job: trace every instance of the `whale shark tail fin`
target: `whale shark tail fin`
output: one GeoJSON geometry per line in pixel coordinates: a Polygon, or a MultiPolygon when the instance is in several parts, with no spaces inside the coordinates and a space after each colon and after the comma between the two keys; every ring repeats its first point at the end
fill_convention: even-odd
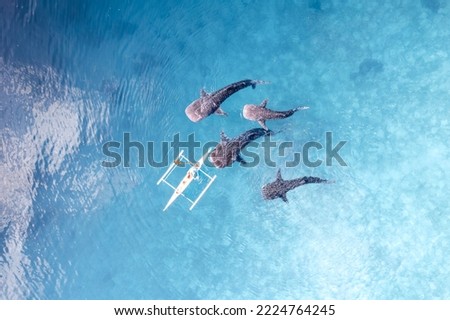
{"type": "Polygon", "coordinates": [[[261,84],[269,84],[270,82],[262,80],[252,80],[251,85],[254,90],[256,86],[256,85],[261,84]]]}
{"type": "Polygon", "coordinates": [[[310,108],[307,106],[300,106],[293,109],[294,112],[302,110],[306,110],[310,108]]]}
{"type": "Polygon", "coordinates": [[[307,177],[303,177],[304,184],[317,183],[324,183],[328,184],[333,182],[325,179],[318,178],[318,177],[309,176],[307,177]]]}
{"type": "Polygon", "coordinates": [[[265,130],[267,131],[266,135],[274,135],[284,132],[284,129],[280,129],[276,131],[274,131],[270,129],[267,129],[269,130],[265,130]]]}

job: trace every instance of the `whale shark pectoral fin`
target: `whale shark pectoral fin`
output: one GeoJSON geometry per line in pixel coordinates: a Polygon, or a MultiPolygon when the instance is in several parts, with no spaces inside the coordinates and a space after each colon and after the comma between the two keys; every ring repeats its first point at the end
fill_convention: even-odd
{"type": "Polygon", "coordinates": [[[248,163],[239,155],[236,156],[236,161],[240,162],[242,165],[246,165],[248,163]]]}
{"type": "Polygon", "coordinates": [[[284,202],[288,203],[288,201],[286,193],[285,193],[280,196],[280,197],[284,202]]]}
{"type": "Polygon", "coordinates": [[[201,98],[205,97],[209,95],[204,89],[203,87],[200,91],[200,96],[201,98]]]}
{"type": "Polygon", "coordinates": [[[225,116],[229,115],[219,107],[215,112],[215,114],[225,116]]]}
{"type": "Polygon", "coordinates": [[[281,174],[281,169],[278,169],[276,179],[278,181],[282,181],[283,180],[281,174]]]}
{"type": "Polygon", "coordinates": [[[222,141],[226,141],[224,142],[230,141],[230,139],[222,130],[220,134],[221,140],[222,141]]]}
{"type": "Polygon", "coordinates": [[[267,104],[269,100],[267,99],[265,99],[265,101],[264,99],[260,105],[261,108],[266,108],[267,104]]]}
{"type": "Polygon", "coordinates": [[[268,131],[269,130],[267,126],[266,125],[264,120],[258,120],[258,122],[261,126],[262,128],[268,131]]]}

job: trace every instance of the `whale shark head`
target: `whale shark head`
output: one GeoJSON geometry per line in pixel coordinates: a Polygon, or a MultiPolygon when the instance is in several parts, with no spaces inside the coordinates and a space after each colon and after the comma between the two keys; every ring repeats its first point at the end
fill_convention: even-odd
{"type": "Polygon", "coordinates": [[[200,98],[194,101],[185,109],[185,113],[190,120],[194,122],[198,122],[207,117],[218,110],[216,109],[221,105],[217,105],[214,101],[214,95],[207,93],[204,89],[200,89],[200,98]]]}
{"type": "Polygon", "coordinates": [[[202,103],[202,98],[201,98],[194,101],[185,109],[185,113],[189,119],[193,122],[198,122],[203,119],[207,117],[209,115],[205,115],[202,111],[202,107],[203,101],[202,103]]]}
{"type": "Polygon", "coordinates": [[[262,189],[262,194],[264,199],[267,200],[271,200],[275,199],[280,198],[287,202],[286,193],[287,192],[280,191],[280,183],[275,181],[276,182],[269,183],[263,186],[262,189]]]}
{"type": "Polygon", "coordinates": [[[232,152],[228,152],[227,148],[225,143],[221,142],[216,147],[210,154],[210,160],[213,165],[218,168],[223,168],[229,166],[233,163],[233,156],[232,152]]]}
{"type": "Polygon", "coordinates": [[[278,169],[277,174],[275,181],[271,182],[267,184],[262,187],[262,194],[264,199],[269,200],[279,198],[283,199],[283,201],[287,202],[286,194],[287,190],[284,188],[283,183],[284,181],[281,175],[281,171],[279,170],[278,169]]]}
{"type": "Polygon", "coordinates": [[[253,120],[251,121],[259,120],[259,113],[260,113],[258,109],[259,107],[255,105],[251,104],[245,104],[243,108],[243,117],[248,120],[253,120]]]}

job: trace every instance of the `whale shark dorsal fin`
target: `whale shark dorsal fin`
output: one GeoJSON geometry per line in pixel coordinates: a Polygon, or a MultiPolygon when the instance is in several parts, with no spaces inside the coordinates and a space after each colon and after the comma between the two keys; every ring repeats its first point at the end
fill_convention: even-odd
{"type": "Polygon", "coordinates": [[[276,178],[277,182],[278,180],[282,181],[283,180],[281,174],[281,169],[278,169],[276,178]]]}
{"type": "Polygon", "coordinates": [[[267,126],[266,125],[264,120],[258,120],[258,122],[263,129],[268,130],[269,130],[267,126]]]}
{"type": "Polygon", "coordinates": [[[221,140],[222,141],[226,141],[224,142],[230,141],[230,139],[222,130],[220,134],[221,140]]]}
{"type": "Polygon", "coordinates": [[[215,112],[215,114],[225,116],[229,115],[219,107],[215,112]]]}
{"type": "Polygon", "coordinates": [[[288,201],[286,193],[282,194],[280,197],[283,201],[287,203],[288,201]]]}
{"type": "Polygon", "coordinates": [[[261,108],[266,108],[268,101],[268,99],[265,99],[265,101],[264,99],[260,105],[261,108]]]}
{"type": "Polygon", "coordinates": [[[200,91],[200,96],[201,98],[205,97],[209,95],[204,89],[203,87],[200,91]]]}

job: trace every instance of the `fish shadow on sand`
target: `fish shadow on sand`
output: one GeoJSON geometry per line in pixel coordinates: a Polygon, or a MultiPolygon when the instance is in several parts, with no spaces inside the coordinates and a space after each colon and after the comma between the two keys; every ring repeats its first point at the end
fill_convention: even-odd
{"type": "Polygon", "coordinates": [[[355,80],[356,80],[369,77],[374,76],[383,72],[384,68],[384,64],[379,60],[370,58],[365,58],[359,65],[359,67],[358,72],[352,73],[350,75],[350,79],[355,80]]]}
{"type": "Polygon", "coordinates": [[[445,3],[444,0],[420,0],[422,7],[429,10],[433,13],[435,14],[438,13],[439,9],[445,7],[445,3]]]}
{"type": "Polygon", "coordinates": [[[329,11],[333,9],[333,2],[329,0],[308,0],[307,3],[307,8],[311,10],[318,13],[322,13],[331,12],[329,11]]]}

